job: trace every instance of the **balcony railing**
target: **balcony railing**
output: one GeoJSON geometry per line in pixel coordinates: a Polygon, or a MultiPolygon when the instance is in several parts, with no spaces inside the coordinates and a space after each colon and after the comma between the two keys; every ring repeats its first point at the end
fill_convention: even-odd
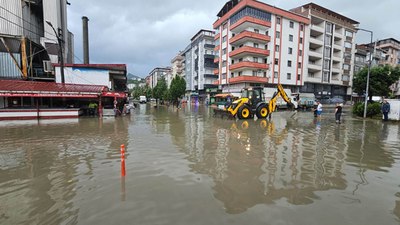
{"type": "Polygon", "coordinates": [[[249,68],[254,69],[265,69],[265,70],[269,68],[269,65],[265,64],[266,63],[262,63],[247,61],[241,61],[243,62],[236,63],[231,65],[229,68],[231,71],[239,69],[249,68]]]}
{"type": "Polygon", "coordinates": [[[259,40],[264,42],[268,42],[271,40],[270,36],[269,36],[262,34],[248,31],[244,31],[236,35],[232,38],[230,40],[230,44],[233,44],[238,41],[244,39],[252,39],[259,40]]]}
{"type": "Polygon", "coordinates": [[[242,83],[246,82],[251,83],[268,83],[268,79],[267,77],[249,76],[240,76],[238,77],[230,78],[229,81],[229,83],[242,83]]]}
{"type": "Polygon", "coordinates": [[[256,55],[265,56],[269,56],[270,52],[269,50],[252,47],[248,46],[245,46],[240,48],[233,50],[235,51],[230,52],[229,56],[232,57],[236,56],[240,54],[245,54],[256,55]]]}

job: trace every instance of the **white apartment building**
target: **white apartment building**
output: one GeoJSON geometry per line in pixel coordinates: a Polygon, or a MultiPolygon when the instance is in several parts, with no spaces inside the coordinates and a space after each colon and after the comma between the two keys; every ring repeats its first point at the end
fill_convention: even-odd
{"type": "Polygon", "coordinates": [[[166,67],[160,68],[162,67],[158,67],[156,68],[155,68],[150,72],[148,77],[146,77],[146,81],[148,84],[150,88],[154,88],[157,84],[160,79],[164,78],[166,81],[167,83],[167,78],[171,76],[172,71],[171,67],[166,67]]]}
{"type": "Polygon", "coordinates": [[[291,11],[305,16],[309,18],[311,22],[309,36],[308,57],[305,59],[307,67],[306,77],[304,75],[304,85],[301,89],[302,92],[314,93],[317,97],[332,96],[336,96],[349,97],[352,93],[352,84],[354,63],[355,45],[355,39],[356,27],[360,24],[356,21],[313,3],[310,3],[291,10],[291,11]]]}
{"type": "Polygon", "coordinates": [[[181,52],[171,60],[171,74],[167,79],[167,84],[169,88],[172,81],[172,79],[176,76],[184,77],[185,76],[185,72],[184,67],[185,69],[184,62],[185,58],[182,52],[181,52]]]}
{"type": "Polygon", "coordinates": [[[214,72],[219,75],[218,83],[223,92],[229,92],[235,95],[240,95],[241,90],[246,87],[257,86],[262,86],[267,88],[276,89],[276,84],[280,83],[286,88],[288,88],[297,93],[304,82],[304,77],[307,72],[307,58],[309,30],[308,29],[309,19],[303,16],[254,0],[245,0],[241,1],[233,0],[226,3],[217,16],[220,18],[212,25],[216,31],[215,42],[218,59],[214,60],[219,64],[219,68],[214,72]]]}
{"type": "Polygon", "coordinates": [[[207,30],[201,29],[191,40],[191,44],[187,46],[183,53],[185,57],[185,78],[187,86],[187,91],[189,95],[196,96],[203,100],[213,93],[217,92],[218,85],[215,84],[218,78],[214,73],[214,69],[218,68],[214,62],[215,54],[214,47],[215,49],[214,40],[214,31],[207,30]]]}

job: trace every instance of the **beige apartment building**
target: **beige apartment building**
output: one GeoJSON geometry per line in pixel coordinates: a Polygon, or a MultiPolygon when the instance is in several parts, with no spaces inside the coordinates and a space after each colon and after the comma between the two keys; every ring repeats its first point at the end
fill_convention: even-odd
{"type": "Polygon", "coordinates": [[[338,96],[345,98],[349,97],[352,92],[352,84],[354,63],[355,43],[355,38],[356,28],[359,22],[339,14],[335,12],[313,3],[310,3],[291,10],[291,11],[305,16],[309,18],[311,22],[310,29],[308,59],[308,69],[301,92],[306,92],[313,93],[319,98],[338,96]]]}

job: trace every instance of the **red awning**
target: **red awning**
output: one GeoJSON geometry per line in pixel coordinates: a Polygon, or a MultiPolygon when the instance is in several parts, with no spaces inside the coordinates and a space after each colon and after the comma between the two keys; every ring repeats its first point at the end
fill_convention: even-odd
{"type": "Polygon", "coordinates": [[[84,98],[97,98],[101,95],[103,91],[107,91],[107,87],[100,85],[93,85],[71,84],[63,84],[52,82],[20,81],[22,80],[0,80],[0,96],[11,97],[61,97],[84,98]]]}
{"type": "Polygon", "coordinates": [[[122,92],[103,92],[102,95],[102,97],[111,97],[120,98],[124,98],[128,97],[126,95],[126,93],[122,92]]]}

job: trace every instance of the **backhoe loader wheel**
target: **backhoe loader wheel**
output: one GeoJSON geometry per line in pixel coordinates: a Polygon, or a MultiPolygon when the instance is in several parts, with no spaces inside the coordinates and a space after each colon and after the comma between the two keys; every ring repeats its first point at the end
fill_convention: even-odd
{"type": "Polygon", "coordinates": [[[244,105],[244,106],[241,107],[238,111],[238,115],[239,119],[247,119],[251,117],[251,111],[249,107],[244,105]]]}
{"type": "Polygon", "coordinates": [[[266,106],[262,105],[263,106],[258,107],[256,114],[258,118],[263,119],[261,118],[266,118],[268,115],[268,108],[266,106]]]}

